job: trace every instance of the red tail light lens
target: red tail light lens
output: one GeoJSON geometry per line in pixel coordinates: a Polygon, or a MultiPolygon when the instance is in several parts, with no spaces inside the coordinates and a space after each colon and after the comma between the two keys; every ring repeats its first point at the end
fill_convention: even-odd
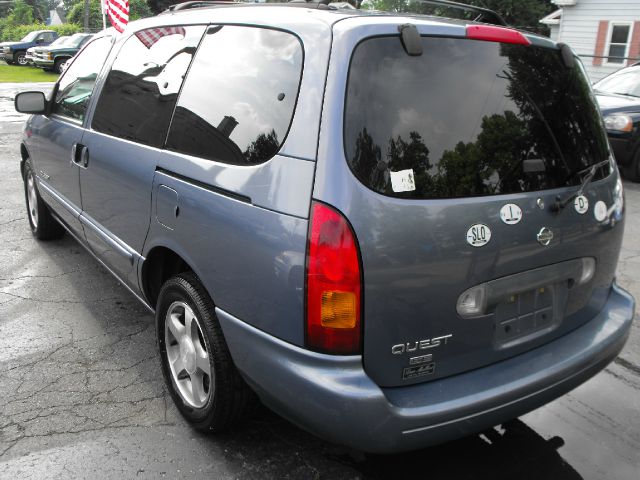
{"type": "Polygon", "coordinates": [[[508,28],[486,25],[466,25],[466,37],[470,39],[494,42],[527,45],[532,44],[522,33],[508,28]]]}
{"type": "Polygon", "coordinates": [[[306,274],[307,300],[306,343],[309,348],[325,353],[338,354],[356,354],[361,352],[361,277],[359,257],[355,236],[346,220],[340,213],[328,206],[313,201],[309,231],[306,274]]]}

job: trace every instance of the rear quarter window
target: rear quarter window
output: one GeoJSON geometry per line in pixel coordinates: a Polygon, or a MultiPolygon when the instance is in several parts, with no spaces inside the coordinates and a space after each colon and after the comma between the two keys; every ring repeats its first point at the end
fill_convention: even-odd
{"type": "Polygon", "coordinates": [[[405,52],[398,37],[378,37],[365,40],[356,47],[351,60],[347,89],[344,122],[344,145],[346,158],[352,171],[368,187],[384,195],[419,199],[481,196],[533,191],[579,184],[582,170],[609,157],[607,139],[587,81],[581,68],[566,68],[557,49],[477,41],[457,38],[422,37],[423,52],[422,56],[409,56],[405,52]]]}
{"type": "Polygon", "coordinates": [[[226,25],[210,27],[194,60],[178,102],[167,140],[167,149],[229,164],[240,165],[254,165],[267,161],[277,153],[287,134],[293,115],[302,74],[303,50],[299,39],[291,33],[264,28],[226,25]]]}

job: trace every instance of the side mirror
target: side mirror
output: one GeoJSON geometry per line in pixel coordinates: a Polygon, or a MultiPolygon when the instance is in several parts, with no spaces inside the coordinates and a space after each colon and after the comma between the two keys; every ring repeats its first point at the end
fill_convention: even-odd
{"type": "Polygon", "coordinates": [[[37,38],[35,43],[38,45],[40,45],[44,43],[45,42],[44,38],[37,38]]]}
{"type": "Polygon", "coordinates": [[[33,91],[28,92],[23,92],[16,95],[14,102],[15,110],[21,113],[36,114],[45,113],[46,105],[45,93],[33,91]]]}

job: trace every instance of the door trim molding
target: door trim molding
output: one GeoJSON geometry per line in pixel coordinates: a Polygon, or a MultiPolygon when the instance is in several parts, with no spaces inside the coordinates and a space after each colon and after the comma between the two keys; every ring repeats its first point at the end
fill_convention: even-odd
{"type": "Polygon", "coordinates": [[[41,178],[37,177],[38,182],[38,186],[40,187],[57,202],[66,210],[78,219],[81,215],[81,211],[73,205],[70,201],[66,200],[63,196],[58,193],[51,187],[41,178]]]}
{"type": "Polygon", "coordinates": [[[96,223],[84,213],[83,213],[78,217],[83,226],[88,228],[100,238],[104,242],[113,249],[128,260],[131,265],[133,266],[135,259],[143,258],[135,250],[118,238],[110,235],[106,232],[96,223]]]}

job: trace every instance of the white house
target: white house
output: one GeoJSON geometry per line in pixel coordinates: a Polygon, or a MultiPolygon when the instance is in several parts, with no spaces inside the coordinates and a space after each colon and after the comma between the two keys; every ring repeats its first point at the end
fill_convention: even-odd
{"type": "Polygon", "coordinates": [[[569,44],[582,59],[592,81],[596,81],[623,67],[640,61],[640,0],[550,0],[561,8],[539,21],[551,27],[551,39],[569,44]]]}

